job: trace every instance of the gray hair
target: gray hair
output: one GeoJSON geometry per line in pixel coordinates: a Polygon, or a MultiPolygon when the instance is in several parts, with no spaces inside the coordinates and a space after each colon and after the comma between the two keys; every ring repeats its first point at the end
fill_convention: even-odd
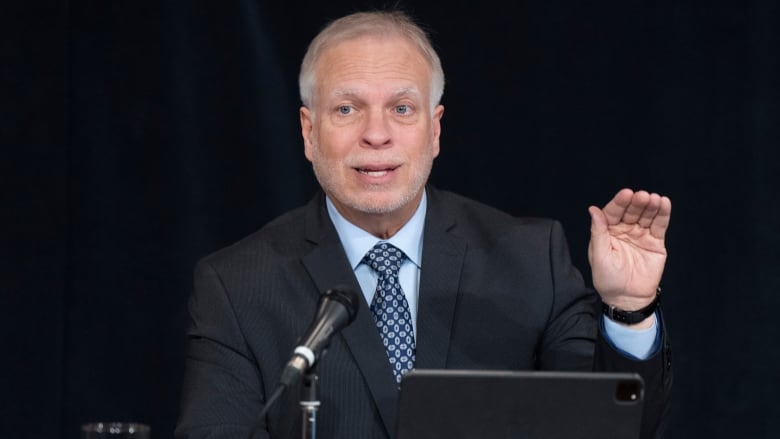
{"type": "Polygon", "coordinates": [[[300,98],[304,106],[312,108],[313,99],[316,80],[315,65],[322,53],[327,47],[346,41],[367,36],[383,37],[388,36],[400,36],[405,38],[415,46],[428,62],[431,69],[430,97],[431,111],[440,101],[444,88],[444,75],[440,60],[427,35],[408,15],[399,11],[376,11],[356,13],[337,19],[326,26],[311,42],[303,59],[299,79],[300,98]]]}

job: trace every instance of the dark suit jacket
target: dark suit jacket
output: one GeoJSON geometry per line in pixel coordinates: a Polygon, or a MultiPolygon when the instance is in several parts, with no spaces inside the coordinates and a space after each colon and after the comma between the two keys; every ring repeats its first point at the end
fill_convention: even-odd
{"type": "MultiPolygon", "coordinates": [[[[541,219],[518,219],[465,198],[429,187],[418,304],[416,368],[587,370],[637,371],[645,378],[647,403],[643,420],[643,437],[653,437],[667,407],[671,376],[669,353],[665,340],[658,353],[646,361],[631,361],[614,350],[600,335],[598,299],[571,264],[562,229],[557,222],[541,219]]],[[[288,389],[265,419],[258,419],[266,398],[272,392],[296,342],[312,321],[321,292],[341,283],[360,289],[325,207],[321,192],[308,205],[283,215],[249,237],[202,260],[196,268],[195,287],[190,303],[190,322],[181,414],[176,433],[178,437],[300,437],[299,389],[288,389]]],[[[397,387],[367,303],[362,299],[355,321],[334,338],[327,353],[318,364],[320,408],[317,431],[321,438],[393,438],[395,433],[397,387]]]]}

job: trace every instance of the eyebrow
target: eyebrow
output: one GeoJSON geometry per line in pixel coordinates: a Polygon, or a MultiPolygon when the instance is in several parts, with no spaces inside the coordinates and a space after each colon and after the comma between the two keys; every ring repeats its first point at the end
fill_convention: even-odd
{"type": "MultiPolygon", "coordinates": [[[[393,92],[391,96],[395,98],[411,95],[416,96],[422,95],[416,87],[403,87],[393,92]]],[[[337,97],[359,97],[363,94],[358,89],[337,89],[333,91],[333,95],[337,97]]]]}
{"type": "Polygon", "coordinates": [[[357,90],[353,89],[337,89],[333,91],[333,95],[338,97],[342,97],[359,96],[360,94],[357,90]]]}
{"type": "Polygon", "coordinates": [[[393,93],[394,98],[395,97],[399,97],[409,95],[419,96],[421,95],[419,91],[416,87],[406,87],[400,89],[393,93]]]}

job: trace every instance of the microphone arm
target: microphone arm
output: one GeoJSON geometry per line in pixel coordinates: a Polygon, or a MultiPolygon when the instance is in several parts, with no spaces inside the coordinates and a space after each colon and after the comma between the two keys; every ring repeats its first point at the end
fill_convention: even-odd
{"type": "Polygon", "coordinates": [[[276,389],[266,403],[260,416],[262,419],[268,413],[269,409],[283,393],[284,389],[300,380],[306,372],[310,370],[324,354],[329,343],[333,336],[353,321],[357,312],[360,296],[352,288],[344,286],[338,286],[326,291],[319,299],[317,312],[313,321],[302,338],[284,369],[276,389]]]}

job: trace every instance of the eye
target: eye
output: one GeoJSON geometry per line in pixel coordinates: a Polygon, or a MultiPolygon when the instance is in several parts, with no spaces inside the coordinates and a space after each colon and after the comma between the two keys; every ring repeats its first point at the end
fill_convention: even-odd
{"type": "Polygon", "coordinates": [[[353,109],[351,106],[346,105],[342,105],[337,108],[339,114],[343,115],[347,115],[351,114],[353,109]]]}
{"type": "Polygon", "coordinates": [[[401,104],[403,105],[397,105],[395,108],[396,113],[402,115],[406,115],[412,112],[410,105],[401,104]]]}

